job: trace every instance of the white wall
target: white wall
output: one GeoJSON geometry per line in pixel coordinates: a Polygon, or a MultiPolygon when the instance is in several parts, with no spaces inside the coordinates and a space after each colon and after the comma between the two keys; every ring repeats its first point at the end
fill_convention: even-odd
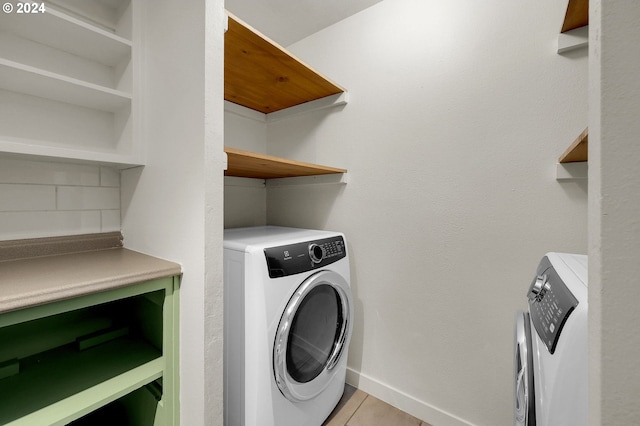
{"type": "Polygon", "coordinates": [[[37,161],[12,158],[0,158],[0,240],[6,240],[116,231],[120,231],[120,172],[113,168],[94,165],[72,164],[57,162],[37,161]]]}
{"type": "Polygon", "coordinates": [[[223,1],[203,1],[179,2],[178,1],[138,2],[143,36],[141,54],[141,133],[148,148],[147,165],[142,169],[125,170],[122,175],[122,228],[126,247],[181,263],[184,268],[180,292],[180,382],[181,424],[194,426],[222,424],[222,252],[223,88],[223,1]]]}
{"type": "Polygon", "coordinates": [[[342,109],[322,111],[268,124],[267,153],[349,169],[347,185],[267,187],[267,221],[271,224],[340,230],[346,232],[352,257],[352,278],[357,312],[349,362],[351,381],[436,426],[467,424],[492,426],[512,423],[512,364],[514,311],[525,308],[525,294],[539,259],[548,251],[587,252],[587,183],[557,183],[554,173],[557,157],[587,125],[587,51],[564,56],[554,53],[566,3],[549,0],[530,2],[444,2],[432,0],[386,0],[290,47],[293,53],[349,90],[351,102],[342,109]]]}
{"type": "Polygon", "coordinates": [[[637,141],[640,130],[640,82],[637,77],[640,61],[640,3],[592,1],[590,5],[589,176],[589,245],[590,417],[590,425],[623,425],[640,424],[640,390],[638,386],[640,339],[637,329],[640,318],[640,312],[635,305],[640,298],[640,288],[636,279],[640,274],[640,226],[638,221],[640,201],[640,146],[637,141]]]}

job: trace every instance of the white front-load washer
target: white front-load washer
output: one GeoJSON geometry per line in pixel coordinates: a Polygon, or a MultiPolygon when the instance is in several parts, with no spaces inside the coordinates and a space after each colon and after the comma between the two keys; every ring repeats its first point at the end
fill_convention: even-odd
{"type": "Polygon", "coordinates": [[[587,335],[588,292],[587,256],[561,253],[547,253],[540,262],[528,293],[529,312],[516,312],[514,369],[515,373],[515,426],[572,426],[588,424],[588,373],[587,369],[588,347],[587,335]]]}
{"type": "Polygon", "coordinates": [[[350,283],[349,259],[344,234],[335,232],[267,226],[224,230],[224,414],[225,426],[320,426],[335,407],[344,392],[348,346],[351,336],[354,312],[350,283]]]}

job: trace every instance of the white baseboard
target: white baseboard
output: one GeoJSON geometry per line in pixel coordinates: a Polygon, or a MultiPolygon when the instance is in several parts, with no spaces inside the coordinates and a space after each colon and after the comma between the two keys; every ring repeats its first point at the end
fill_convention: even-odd
{"type": "Polygon", "coordinates": [[[434,426],[476,426],[469,422],[454,415],[415,398],[403,392],[354,370],[347,368],[346,379],[347,383],[396,407],[417,418],[434,426]]]}

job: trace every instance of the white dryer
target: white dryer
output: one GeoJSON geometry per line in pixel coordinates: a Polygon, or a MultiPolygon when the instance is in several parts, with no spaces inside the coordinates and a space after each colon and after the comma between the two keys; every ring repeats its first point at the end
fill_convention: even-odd
{"type": "Polygon", "coordinates": [[[515,374],[515,426],[571,426],[588,424],[588,373],[587,369],[588,347],[587,335],[588,292],[587,256],[561,253],[548,253],[540,262],[528,293],[529,311],[516,313],[514,366],[515,374]]]}
{"type": "Polygon", "coordinates": [[[269,226],[225,230],[224,239],[224,348],[224,414],[226,426],[320,426],[335,407],[344,390],[348,347],[351,336],[354,312],[350,283],[349,262],[345,237],[341,233],[269,226]]]}

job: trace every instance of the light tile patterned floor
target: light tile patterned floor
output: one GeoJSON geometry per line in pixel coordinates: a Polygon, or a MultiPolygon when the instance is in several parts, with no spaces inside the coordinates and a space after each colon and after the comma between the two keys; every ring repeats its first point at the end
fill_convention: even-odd
{"type": "Polygon", "coordinates": [[[364,392],[347,384],[344,394],[337,407],[322,426],[430,426],[429,424],[418,419],[364,392]]]}

